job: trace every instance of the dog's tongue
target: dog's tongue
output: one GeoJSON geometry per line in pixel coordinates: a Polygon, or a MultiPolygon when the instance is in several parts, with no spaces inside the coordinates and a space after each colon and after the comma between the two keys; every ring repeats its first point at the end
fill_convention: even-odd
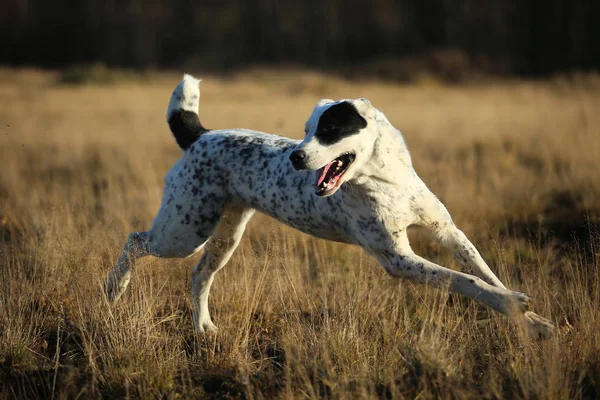
{"type": "Polygon", "coordinates": [[[317,181],[316,186],[318,186],[322,183],[326,176],[328,171],[336,160],[335,160],[331,162],[324,167],[323,167],[321,176],[319,177],[317,181]]]}

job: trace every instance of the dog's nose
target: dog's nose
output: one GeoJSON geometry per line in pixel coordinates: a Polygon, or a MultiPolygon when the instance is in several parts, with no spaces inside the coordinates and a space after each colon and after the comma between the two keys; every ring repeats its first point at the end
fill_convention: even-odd
{"type": "Polygon", "coordinates": [[[301,150],[294,150],[290,155],[290,159],[294,168],[298,170],[303,169],[304,167],[304,161],[306,157],[306,155],[305,151],[301,150]]]}

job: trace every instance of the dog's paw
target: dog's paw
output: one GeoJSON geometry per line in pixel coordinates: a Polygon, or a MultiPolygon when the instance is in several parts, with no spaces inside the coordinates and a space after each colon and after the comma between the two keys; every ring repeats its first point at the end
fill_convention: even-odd
{"type": "Polygon", "coordinates": [[[108,284],[105,284],[104,291],[106,297],[110,303],[116,302],[115,301],[117,297],[115,292],[114,287],[108,284]]]}
{"type": "Polygon", "coordinates": [[[118,301],[117,300],[121,297],[125,290],[130,279],[126,279],[126,282],[121,281],[121,282],[118,281],[111,276],[105,282],[104,291],[107,298],[111,303],[118,301]]]}
{"type": "Polygon", "coordinates": [[[508,300],[506,304],[506,313],[509,315],[514,315],[519,316],[523,314],[529,310],[532,299],[531,297],[524,293],[519,292],[511,291],[508,297],[508,300]]]}
{"type": "Polygon", "coordinates": [[[531,339],[538,340],[544,340],[548,339],[553,335],[556,328],[548,319],[542,317],[531,311],[526,311],[518,321],[520,326],[531,339]]]}
{"type": "Polygon", "coordinates": [[[554,332],[556,328],[549,320],[544,318],[529,310],[531,305],[532,299],[531,297],[523,293],[517,292],[511,292],[509,297],[510,299],[507,309],[507,314],[529,338],[537,340],[544,340],[550,338],[554,332]]]}
{"type": "Polygon", "coordinates": [[[115,289],[114,285],[105,285],[105,294],[107,298],[110,303],[114,303],[115,302],[121,297],[122,293],[115,289]]]}
{"type": "Polygon", "coordinates": [[[215,334],[219,331],[218,330],[217,326],[210,320],[206,321],[203,321],[197,324],[195,327],[196,332],[203,334],[215,334]]]}

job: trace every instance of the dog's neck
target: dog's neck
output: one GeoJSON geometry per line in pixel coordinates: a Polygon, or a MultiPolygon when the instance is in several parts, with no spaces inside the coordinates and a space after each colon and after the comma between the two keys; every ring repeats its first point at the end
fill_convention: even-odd
{"type": "Polygon", "coordinates": [[[375,183],[386,183],[394,185],[403,185],[406,181],[407,177],[414,174],[411,158],[403,137],[399,130],[394,127],[380,111],[375,118],[377,129],[377,136],[372,154],[356,174],[352,180],[354,184],[361,185],[372,185],[375,183]]]}

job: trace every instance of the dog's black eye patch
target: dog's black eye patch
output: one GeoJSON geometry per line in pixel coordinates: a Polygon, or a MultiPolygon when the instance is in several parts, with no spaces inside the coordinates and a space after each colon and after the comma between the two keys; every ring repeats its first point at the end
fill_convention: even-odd
{"type": "Polygon", "coordinates": [[[354,105],[348,102],[342,102],[329,107],[320,117],[315,134],[315,138],[323,145],[331,145],[336,143],[349,136],[356,134],[367,126],[367,122],[358,112],[354,105]]]}

